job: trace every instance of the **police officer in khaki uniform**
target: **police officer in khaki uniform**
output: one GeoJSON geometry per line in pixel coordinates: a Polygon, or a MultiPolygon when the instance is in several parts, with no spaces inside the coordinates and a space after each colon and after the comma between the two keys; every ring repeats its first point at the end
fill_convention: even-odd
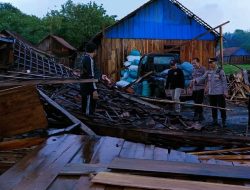
{"type": "MultiPolygon", "coordinates": [[[[217,59],[215,58],[210,58],[209,61],[209,68],[204,75],[195,79],[194,78],[194,82],[198,84],[203,82],[206,81],[208,86],[208,92],[210,104],[212,106],[224,108],[226,107],[226,103],[225,98],[228,94],[227,82],[224,70],[222,68],[218,68],[216,62],[217,64],[217,59]]],[[[218,117],[217,115],[218,109],[213,108],[212,111],[213,125],[218,125],[218,117]]],[[[226,127],[226,111],[224,110],[220,110],[221,114],[222,124],[223,127],[226,127]]]]}

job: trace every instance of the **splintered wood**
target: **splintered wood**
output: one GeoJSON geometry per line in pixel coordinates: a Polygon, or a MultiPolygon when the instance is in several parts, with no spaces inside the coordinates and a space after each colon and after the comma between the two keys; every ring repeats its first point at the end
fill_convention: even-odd
{"type": "Polygon", "coordinates": [[[249,80],[244,76],[247,74],[242,71],[229,77],[229,89],[230,101],[234,101],[247,100],[247,98],[246,94],[250,93],[250,88],[247,81],[249,80]]]}

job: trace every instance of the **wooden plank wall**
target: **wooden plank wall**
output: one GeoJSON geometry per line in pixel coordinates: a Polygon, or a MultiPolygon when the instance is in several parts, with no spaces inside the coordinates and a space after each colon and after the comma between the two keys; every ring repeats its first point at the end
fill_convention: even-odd
{"type": "MultiPolygon", "coordinates": [[[[180,40],[161,40],[127,39],[110,39],[102,38],[102,42],[100,47],[99,45],[97,61],[100,65],[101,71],[106,74],[110,73],[121,68],[123,63],[126,59],[126,57],[131,50],[135,48],[139,50],[142,54],[149,53],[165,53],[164,46],[172,46],[179,45],[188,41],[180,40]]],[[[216,41],[196,41],[198,40],[192,42],[185,46],[181,47],[180,58],[181,56],[181,61],[191,61],[191,59],[195,57],[199,57],[203,65],[207,66],[207,62],[208,58],[215,56],[215,51],[216,41]]],[[[118,79],[118,75],[114,78],[118,79]]]]}
{"type": "Polygon", "coordinates": [[[47,128],[47,121],[46,116],[39,98],[36,88],[33,86],[27,86],[25,87],[18,87],[10,89],[0,91],[0,137],[14,135],[23,133],[31,131],[36,129],[47,128]]]}

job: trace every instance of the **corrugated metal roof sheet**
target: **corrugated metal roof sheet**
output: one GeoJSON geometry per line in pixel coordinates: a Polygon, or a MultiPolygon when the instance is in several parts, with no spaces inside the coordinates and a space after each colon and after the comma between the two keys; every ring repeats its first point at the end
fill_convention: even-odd
{"type": "MultiPolygon", "coordinates": [[[[116,24],[106,29],[105,36],[108,38],[119,38],[142,39],[162,39],[185,40],[189,40],[206,31],[211,28],[210,26],[193,14],[188,9],[181,7],[180,8],[181,4],[171,0],[152,0],[147,3],[135,11],[131,13],[116,24]]],[[[210,33],[200,38],[203,40],[214,40],[218,37],[214,33],[210,33]]]]}

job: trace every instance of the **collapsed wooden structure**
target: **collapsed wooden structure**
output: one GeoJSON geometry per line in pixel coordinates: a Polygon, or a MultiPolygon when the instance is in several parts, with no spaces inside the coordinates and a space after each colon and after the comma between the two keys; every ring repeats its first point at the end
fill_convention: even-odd
{"type": "Polygon", "coordinates": [[[2,47],[7,53],[9,55],[8,59],[4,58],[7,54],[2,54],[1,60],[6,60],[1,62],[0,61],[0,66],[3,70],[24,72],[24,73],[40,74],[40,78],[52,76],[56,76],[62,78],[71,78],[69,77],[75,78],[73,72],[68,68],[67,68],[61,64],[58,64],[53,56],[39,49],[32,45],[33,44],[28,43],[15,33],[8,31],[1,31],[2,39],[1,43],[3,44],[2,47]],[[7,43],[6,40],[10,40],[7,43]]]}
{"type": "MultiPolygon", "coordinates": [[[[225,189],[248,189],[250,179],[248,166],[250,161],[250,138],[242,136],[242,132],[202,125],[194,122],[189,119],[172,113],[171,108],[161,103],[151,103],[139,97],[100,85],[100,97],[95,115],[91,117],[85,117],[80,111],[79,82],[93,82],[94,80],[83,81],[79,80],[72,70],[56,62],[54,57],[40,50],[9,31],[5,31],[4,36],[0,36],[0,45],[5,53],[5,58],[0,60],[1,76],[0,87],[26,85],[34,86],[21,87],[0,91],[0,111],[5,117],[0,119],[0,124],[4,123],[0,128],[0,171],[4,172],[0,177],[0,188],[5,190],[12,189],[85,189],[119,189],[123,190],[150,189],[225,189]],[[206,151],[212,147],[217,150],[206,151]],[[12,121],[14,114],[16,120],[12,121]]],[[[184,11],[190,22],[202,25],[205,31],[211,29],[208,25],[176,1],[170,0],[171,6],[180,11],[184,11]]],[[[152,39],[137,44],[145,45],[145,52],[150,51],[150,46],[160,51],[182,42],[167,41],[157,42],[152,39]],[[159,42],[161,47],[154,46],[159,42]]],[[[111,59],[120,61],[119,56],[124,58],[125,51],[114,53],[117,42],[132,48],[135,41],[115,39],[104,39],[112,45],[111,59]]],[[[208,34],[209,39],[191,44],[201,47],[212,54],[215,46],[214,38],[217,34],[208,34]]],[[[180,49],[182,58],[192,56],[184,49],[180,49]]],[[[141,7],[159,6],[153,0],[141,7]]],[[[201,54],[203,60],[210,55],[201,54]]],[[[132,18],[133,14],[127,17],[132,18]]],[[[198,52],[194,52],[193,57],[198,52]]]]}
{"type": "Polygon", "coordinates": [[[114,188],[119,190],[131,188],[136,189],[161,189],[166,190],[183,188],[188,190],[209,188],[213,189],[250,189],[248,186],[250,178],[248,167],[234,166],[230,162],[216,161],[210,161],[210,164],[200,163],[199,159],[195,156],[172,150],[163,149],[152,145],[146,145],[139,143],[135,143],[116,138],[104,137],[97,139],[90,138],[86,136],[72,135],[64,135],[47,139],[46,142],[39,146],[30,154],[25,157],[12,168],[0,176],[0,188],[5,190],[12,189],[24,189],[28,190],[39,189],[63,189],[67,190],[78,189],[112,189],[114,188]]]}

